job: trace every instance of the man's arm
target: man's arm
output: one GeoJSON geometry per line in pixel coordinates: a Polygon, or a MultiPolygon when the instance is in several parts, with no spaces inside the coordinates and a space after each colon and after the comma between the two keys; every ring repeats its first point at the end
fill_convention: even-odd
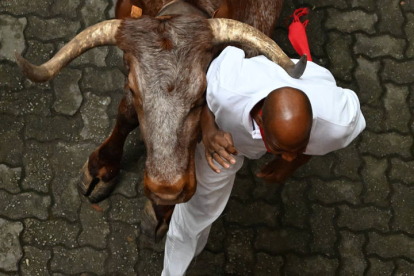
{"type": "Polygon", "coordinates": [[[217,161],[221,166],[225,168],[229,168],[229,163],[235,164],[235,160],[230,154],[237,155],[237,149],[233,147],[233,142],[232,137],[230,133],[221,131],[215,122],[215,116],[210,110],[207,103],[203,108],[201,116],[201,126],[203,138],[203,143],[205,147],[205,156],[209,165],[216,173],[220,173],[220,169],[214,164],[213,159],[217,161]]]}
{"type": "Polygon", "coordinates": [[[282,183],[293,173],[301,166],[305,164],[310,160],[312,156],[310,155],[298,154],[297,158],[289,162],[280,157],[278,157],[274,160],[263,166],[261,170],[256,176],[263,178],[267,182],[271,182],[282,183]]]}

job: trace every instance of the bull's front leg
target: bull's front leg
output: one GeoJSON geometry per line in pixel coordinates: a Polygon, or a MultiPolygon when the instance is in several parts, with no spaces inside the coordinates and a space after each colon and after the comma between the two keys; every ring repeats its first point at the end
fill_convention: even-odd
{"type": "Polygon", "coordinates": [[[119,106],[116,124],[109,138],[107,138],[101,146],[90,155],[88,160],[82,169],[80,181],[78,187],[81,193],[87,197],[91,202],[96,203],[108,197],[115,187],[116,181],[115,183],[116,177],[119,173],[120,169],[120,164],[123,153],[123,149],[125,141],[129,133],[139,125],[138,118],[134,107],[132,103],[132,99],[129,91],[126,91],[119,106]]]}

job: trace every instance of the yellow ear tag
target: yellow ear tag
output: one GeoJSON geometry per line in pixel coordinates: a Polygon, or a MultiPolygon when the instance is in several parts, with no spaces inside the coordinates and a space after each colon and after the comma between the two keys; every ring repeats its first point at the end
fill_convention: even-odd
{"type": "Polygon", "coordinates": [[[142,15],[142,9],[138,7],[133,5],[131,9],[131,15],[130,13],[131,18],[140,18],[142,15]]]}

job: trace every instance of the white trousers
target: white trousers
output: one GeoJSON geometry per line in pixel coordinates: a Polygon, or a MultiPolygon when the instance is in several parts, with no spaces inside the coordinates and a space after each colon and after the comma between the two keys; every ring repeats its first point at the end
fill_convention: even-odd
{"type": "Polygon", "coordinates": [[[209,166],[206,160],[204,145],[200,143],[196,146],[195,157],[195,162],[197,182],[197,189],[194,195],[188,202],[176,205],[170,224],[165,247],[164,266],[162,276],[179,276],[184,275],[193,257],[198,255],[202,251],[206,244],[212,223],[218,218],[223,211],[229,199],[237,171],[242,167],[244,158],[243,156],[234,156],[237,164],[231,165],[229,169],[220,168],[221,172],[220,174],[215,173],[209,166]]]}

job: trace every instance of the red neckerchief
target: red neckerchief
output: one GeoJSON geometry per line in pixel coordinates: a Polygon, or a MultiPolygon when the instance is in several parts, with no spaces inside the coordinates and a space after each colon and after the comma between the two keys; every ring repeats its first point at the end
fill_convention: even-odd
{"type": "MultiPolygon", "coordinates": [[[[260,134],[261,132],[262,139],[266,148],[268,152],[271,152],[267,146],[266,141],[265,143],[264,132],[263,130],[260,126],[259,124],[260,134]]],[[[262,118],[262,111],[261,109],[259,113],[260,115],[262,118]]]]}

